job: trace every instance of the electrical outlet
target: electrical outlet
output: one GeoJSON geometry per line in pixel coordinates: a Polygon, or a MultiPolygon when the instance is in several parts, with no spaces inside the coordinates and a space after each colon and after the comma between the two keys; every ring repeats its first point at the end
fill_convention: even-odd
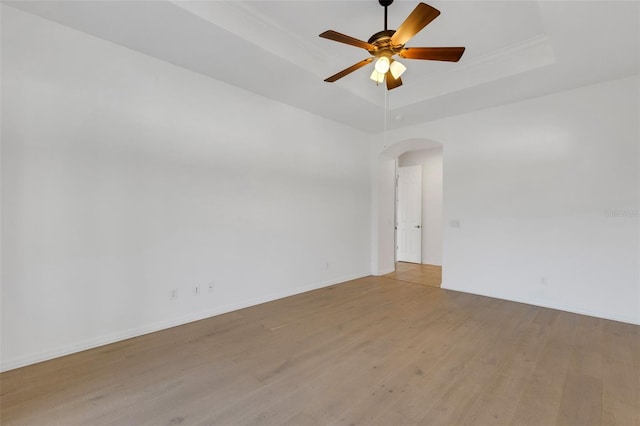
{"type": "Polygon", "coordinates": [[[194,286],[193,290],[193,294],[197,296],[200,295],[201,291],[200,287],[201,286],[197,285],[195,286],[194,286]]]}
{"type": "Polygon", "coordinates": [[[176,300],[178,297],[178,289],[172,289],[170,290],[170,294],[169,296],[170,300],[176,300]]]}
{"type": "Polygon", "coordinates": [[[214,290],[215,285],[213,284],[215,283],[211,282],[208,285],[208,289],[209,293],[212,293],[214,290]]]}

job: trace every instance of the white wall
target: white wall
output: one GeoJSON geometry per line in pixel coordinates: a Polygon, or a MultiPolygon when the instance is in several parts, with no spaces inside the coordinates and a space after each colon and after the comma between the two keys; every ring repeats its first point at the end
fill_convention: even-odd
{"type": "MultiPolygon", "coordinates": [[[[378,191],[373,198],[374,200],[374,209],[377,213],[374,219],[383,225],[385,229],[390,229],[392,232],[387,232],[373,233],[372,241],[379,246],[388,247],[395,249],[395,236],[394,225],[395,221],[394,210],[396,163],[396,158],[383,158],[374,160],[376,163],[373,169],[379,175],[374,177],[375,186],[378,191]]],[[[375,256],[372,263],[372,269],[378,275],[383,275],[395,271],[395,256],[392,250],[391,256],[385,256],[386,253],[375,252],[375,256]]]]}
{"type": "Polygon", "coordinates": [[[442,190],[443,186],[442,177],[442,148],[435,148],[426,150],[410,151],[403,154],[397,159],[399,167],[422,165],[422,264],[442,265],[442,190]]]}
{"type": "Polygon", "coordinates": [[[370,273],[370,150],[365,135],[343,126],[2,5],[2,370],[199,318],[364,275],[370,273]],[[171,288],[179,290],[178,300],[168,300],[171,288]],[[195,285],[202,286],[202,294],[196,297],[192,292],[195,285]],[[207,284],[214,281],[214,292],[208,293],[207,284]]]}
{"type": "MultiPolygon", "coordinates": [[[[444,145],[444,184],[443,287],[640,324],[640,215],[639,83],[638,75],[543,97],[436,121],[390,133],[387,140],[401,146],[405,140],[428,138],[444,145]],[[460,220],[460,228],[449,227],[452,220],[460,220]]],[[[382,210],[378,212],[378,238],[392,231],[385,225],[390,211],[382,210]]],[[[393,256],[393,247],[377,244],[379,263],[393,256]]],[[[380,142],[377,148],[380,159],[388,155],[380,142]]],[[[379,190],[378,198],[387,196],[379,190]]]]}

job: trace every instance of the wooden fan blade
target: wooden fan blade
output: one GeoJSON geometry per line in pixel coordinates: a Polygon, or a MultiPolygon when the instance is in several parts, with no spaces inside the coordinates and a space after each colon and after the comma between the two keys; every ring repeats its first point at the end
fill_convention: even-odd
{"type": "Polygon", "coordinates": [[[419,3],[417,7],[412,12],[400,26],[391,38],[391,43],[394,45],[404,45],[416,34],[437,17],[441,13],[438,10],[424,3],[419,3]]]}
{"type": "Polygon", "coordinates": [[[403,58],[412,59],[432,60],[441,61],[458,62],[465,50],[465,47],[416,47],[412,48],[406,48],[397,54],[403,58]]]}
{"type": "Polygon", "coordinates": [[[339,42],[358,47],[368,50],[377,50],[376,46],[371,44],[337,32],[332,30],[329,30],[324,32],[319,35],[320,37],[339,42]]]}
{"type": "Polygon", "coordinates": [[[399,76],[396,80],[393,76],[389,70],[386,74],[386,79],[385,77],[387,90],[391,90],[400,86],[403,84],[401,79],[399,76]]]}
{"type": "Polygon", "coordinates": [[[324,80],[326,82],[334,82],[339,79],[351,73],[368,64],[372,62],[373,58],[370,57],[351,66],[331,76],[324,80]]]}

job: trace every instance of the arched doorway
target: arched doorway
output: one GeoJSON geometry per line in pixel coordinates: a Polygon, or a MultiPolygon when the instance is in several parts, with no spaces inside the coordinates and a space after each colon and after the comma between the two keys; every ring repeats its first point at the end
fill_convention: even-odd
{"type": "MultiPolygon", "coordinates": [[[[396,227],[397,223],[396,216],[396,179],[398,175],[398,162],[403,154],[441,149],[444,154],[443,144],[424,138],[402,140],[392,144],[379,153],[378,157],[377,174],[374,184],[373,245],[373,257],[372,262],[374,275],[384,275],[396,271],[396,254],[397,242],[396,227]]],[[[428,259],[434,253],[425,254],[420,263],[429,263],[428,259]]],[[[442,229],[442,217],[439,218],[440,236],[442,229]]],[[[441,236],[437,243],[442,251],[441,236]]],[[[444,257],[443,253],[440,258],[444,257]]]]}

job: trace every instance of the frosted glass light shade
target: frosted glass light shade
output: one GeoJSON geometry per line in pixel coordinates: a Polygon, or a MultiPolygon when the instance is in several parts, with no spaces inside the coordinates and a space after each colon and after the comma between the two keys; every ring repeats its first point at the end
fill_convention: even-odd
{"type": "Polygon", "coordinates": [[[376,81],[376,83],[382,83],[384,80],[385,75],[384,73],[380,73],[375,69],[374,69],[370,77],[371,80],[376,81]]]}
{"type": "Polygon", "coordinates": [[[395,61],[390,64],[390,68],[389,68],[391,73],[394,78],[395,79],[399,78],[406,70],[406,67],[398,61],[395,61]]]}
{"type": "Polygon", "coordinates": [[[390,66],[390,61],[388,57],[382,56],[377,60],[375,64],[375,68],[378,73],[384,74],[388,71],[390,66]]]}

